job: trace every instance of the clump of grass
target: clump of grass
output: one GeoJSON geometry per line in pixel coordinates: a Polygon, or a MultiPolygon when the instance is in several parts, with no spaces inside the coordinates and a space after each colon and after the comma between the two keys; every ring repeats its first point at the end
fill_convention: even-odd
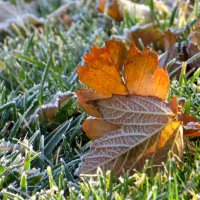
{"type": "Polygon", "coordinates": [[[12,35],[7,35],[4,39],[5,44],[1,44],[0,61],[1,61],[0,90],[0,139],[3,146],[0,146],[1,152],[0,156],[2,160],[0,167],[1,179],[0,190],[5,199],[10,198],[29,198],[38,191],[48,196],[56,188],[51,185],[56,184],[61,196],[67,195],[69,182],[76,183],[78,178],[74,176],[74,171],[77,167],[80,161],[79,157],[89,148],[87,136],[82,136],[82,121],[86,118],[86,114],[81,111],[78,105],[75,98],[68,101],[66,105],[60,109],[53,121],[49,123],[44,120],[40,122],[36,117],[30,125],[29,120],[36,109],[43,104],[50,102],[54,95],[58,92],[73,91],[80,87],[77,79],[76,68],[81,62],[82,55],[89,50],[90,46],[95,43],[101,43],[108,35],[98,25],[103,22],[101,19],[97,20],[92,18],[93,12],[86,13],[86,11],[77,9],[78,14],[76,22],[69,27],[63,27],[53,21],[49,21],[45,24],[44,29],[36,29],[32,32],[33,27],[26,27],[25,33],[19,29],[12,35]]]}
{"type": "Polygon", "coordinates": [[[81,187],[79,192],[73,187],[70,188],[70,198],[73,199],[124,199],[185,199],[198,199],[199,195],[199,179],[200,175],[199,168],[199,151],[195,153],[195,158],[190,160],[189,158],[185,163],[186,164],[181,163],[181,165],[177,167],[177,163],[173,157],[169,153],[169,158],[167,163],[163,163],[164,168],[164,172],[159,172],[155,175],[147,175],[146,171],[150,167],[147,162],[145,168],[139,172],[135,172],[134,175],[130,176],[128,174],[124,174],[124,176],[119,179],[115,178],[112,172],[108,172],[105,177],[100,170],[96,176],[90,177],[86,177],[80,187],[81,187]]]}

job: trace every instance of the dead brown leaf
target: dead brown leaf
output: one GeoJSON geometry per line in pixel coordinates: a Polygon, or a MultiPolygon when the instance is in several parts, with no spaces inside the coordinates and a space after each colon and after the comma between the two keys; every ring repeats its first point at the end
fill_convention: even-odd
{"type": "Polygon", "coordinates": [[[63,92],[58,92],[54,97],[51,102],[43,105],[37,109],[36,110],[34,114],[30,117],[29,124],[32,123],[32,122],[36,117],[41,121],[43,117],[48,122],[50,122],[55,117],[59,110],[59,108],[61,108],[66,105],[66,104],[69,100],[70,99],[74,96],[74,93],[72,92],[67,92],[61,93],[63,92]]]}
{"type": "Polygon", "coordinates": [[[145,47],[149,46],[155,49],[159,50],[163,50],[164,48],[164,37],[162,31],[155,25],[151,23],[150,24],[142,25],[137,24],[130,29],[126,29],[124,33],[123,39],[129,43],[130,44],[132,44],[134,42],[138,48],[142,50],[145,47]]]}
{"type": "Polygon", "coordinates": [[[134,95],[127,96],[115,95],[108,99],[94,101],[94,104],[98,109],[102,116],[103,121],[120,127],[120,128],[107,134],[94,142],[89,153],[83,158],[83,161],[79,171],[80,174],[94,173],[99,165],[104,171],[113,169],[117,175],[121,175],[124,171],[131,170],[134,168],[140,169],[147,158],[155,164],[159,164],[167,159],[167,152],[171,150],[180,157],[183,151],[182,130],[181,122],[174,120],[175,115],[171,110],[166,103],[154,97],[145,97],[134,95]]]}
{"type": "Polygon", "coordinates": [[[177,42],[176,35],[169,30],[167,30],[164,34],[164,51],[163,55],[160,56],[159,61],[159,65],[163,67],[165,67],[168,62],[177,57],[177,53],[176,42],[177,42]]]}
{"type": "Polygon", "coordinates": [[[12,24],[14,24],[19,27],[24,27],[24,26],[26,23],[34,25],[40,25],[44,23],[44,20],[41,18],[37,17],[36,13],[34,11],[34,3],[31,4],[15,5],[9,2],[0,1],[0,31],[9,31],[10,27],[11,29],[12,24]]]}
{"type": "Polygon", "coordinates": [[[183,113],[179,113],[178,117],[183,123],[184,136],[200,136],[200,125],[199,121],[190,115],[188,114],[183,113]]]}
{"type": "MultiPolygon", "coordinates": [[[[186,50],[187,50],[188,57],[190,58],[194,56],[196,54],[200,52],[200,32],[194,31],[196,32],[192,32],[188,37],[188,45],[186,50]]],[[[191,63],[194,67],[198,67],[200,66],[199,62],[200,64],[200,58],[197,59],[191,63]]]]}

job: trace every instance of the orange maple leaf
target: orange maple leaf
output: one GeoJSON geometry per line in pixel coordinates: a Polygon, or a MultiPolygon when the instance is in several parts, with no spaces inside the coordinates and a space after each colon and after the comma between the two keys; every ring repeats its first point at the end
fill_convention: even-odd
{"type": "Polygon", "coordinates": [[[105,47],[99,48],[95,46],[91,48],[91,53],[84,56],[85,60],[85,66],[81,66],[77,69],[79,80],[94,90],[98,93],[105,95],[122,94],[122,95],[133,94],[141,95],[146,96],[155,96],[163,100],[165,100],[168,93],[170,80],[169,79],[167,71],[162,68],[158,67],[158,57],[156,53],[152,51],[148,48],[146,48],[141,52],[133,43],[129,49],[127,49],[123,42],[112,39],[113,40],[106,41],[105,47]]]}

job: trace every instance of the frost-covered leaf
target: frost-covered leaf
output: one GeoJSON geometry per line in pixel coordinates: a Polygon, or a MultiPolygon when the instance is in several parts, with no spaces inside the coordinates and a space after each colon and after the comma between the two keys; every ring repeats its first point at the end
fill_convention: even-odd
{"type": "Polygon", "coordinates": [[[132,44],[134,42],[139,49],[142,49],[143,47],[152,46],[156,49],[164,49],[164,39],[162,31],[154,24],[153,23],[149,23],[142,26],[138,24],[137,24],[133,26],[129,29],[125,29],[124,34],[125,35],[121,38],[125,40],[129,43],[130,44],[132,44]]]}
{"type": "Polygon", "coordinates": [[[183,122],[183,132],[184,136],[200,136],[200,122],[192,116],[188,114],[183,113],[179,113],[179,120],[183,122]]]}
{"type": "Polygon", "coordinates": [[[104,170],[108,170],[113,169],[117,175],[121,175],[123,171],[131,170],[136,167],[142,167],[146,159],[149,159],[157,164],[161,164],[161,162],[166,160],[168,151],[171,150],[180,156],[183,152],[182,129],[181,123],[175,119],[175,115],[167,104],[159,99],[154,97],[146,97],[134,95],[125,96],[119,95],[114,95],[113,97],[106,99],[93,101],[102,116],[103,121],[119,126],[121,128],[107,134],[99,139],[95,140],[88,154],[83,159],[82,164],[79,170],[80,174],[94,173],[99,165],[104,170]]]}
{"type": "Polygon", "coordinates": [[[43,116],[47,122],[52,120],[55,117],[59,110],[59,108],[61,108],[66,105],[66,104],[69,100],[71,98],[75,95],[74,94],[73,92],[67,92],[61,93],[63,92],[58,92],[54,97],[50,103],[44,104],[40,106],[40,107],[36,109],[35,113],[30,117],[29,123],[31,123],[34,119],[35,117],[38,117],[39,120],[41,120],[43,116]]]}
{"type": "Polygon", "coordinates": [[[23,27],[25,24],[26,23],[34,25],[44,24],[44,20],[40,18],[37,17],[35,12],[34,11],[34,3],[28,4],[17,4],[16,6],[13,4],[9,2],[0,1],[0,31],[8,31],[12,24],[14,24],[20,27],[23,27]]]}
{"type": "Polygon", "coordinates": [[[20,150],[22,146],[21,145],[20,143],[15,144],[10,142],[4,141],[6,140],[1,140],[0,143],[0,152],[10,152],[18,150],[20,150]]]}

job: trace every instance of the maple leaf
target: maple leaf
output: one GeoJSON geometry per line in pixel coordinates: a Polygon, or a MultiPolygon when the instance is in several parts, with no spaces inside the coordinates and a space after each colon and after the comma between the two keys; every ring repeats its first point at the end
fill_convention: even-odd
{"type": "Polygon", "coordinates": [[[90,54],[85,55],[85,66],[80,66],[77,71],[79,79],[85,84],[95,91],[94,92],[83,89],[77,92],[78,100],[80,104],[85,110],[96,118],[85,120],[83,127],[88,137],[94,141],[89,152],[83,159],[80,167],[78,173],[82,174],[90,173],[94,173],[99,165],[103,170],[113,169],[116,174],[120,175],[125,171],[142,167],[146,159],[150,160],[155,164],[159,164],[167,159],[167,152],[170,150],[181,157],[183,151],[182,124],[178,119],[176,109],[177,105],[174,100],[169,104],[165,101],[169,87],[169,80],[167,72],[162,68],[158,67],[158,58],[156,53],[147,48],[141,52],[133,43],[129,49],[120,41],[110,40],[105,42],[105,47],[99,48],[93,47],[90,54]]]}
{"type": "Polygon", "coordinates": [[[105,47],[101,48],[94,46],[90,49],[91,53],[84,56],[85,62],[85,66],[80,66],[77,71],[79,80],[97,92],[103,95],[108,96],[114,94],[121,94],[125,95],[130,94],[136,94],[146,96],[155,96],[164,100],[165,100],[168,92],[169,86],[169,80],[167,72],[163,69],[158,66],[158,57],[156,53],[152,51],[148,48],[146,48],[141,52],[133,43],[128,50],[122,42],[113,39],[105,42],[105,47]],[[124,74],[121,77],[121,71],[124,74]]]}

